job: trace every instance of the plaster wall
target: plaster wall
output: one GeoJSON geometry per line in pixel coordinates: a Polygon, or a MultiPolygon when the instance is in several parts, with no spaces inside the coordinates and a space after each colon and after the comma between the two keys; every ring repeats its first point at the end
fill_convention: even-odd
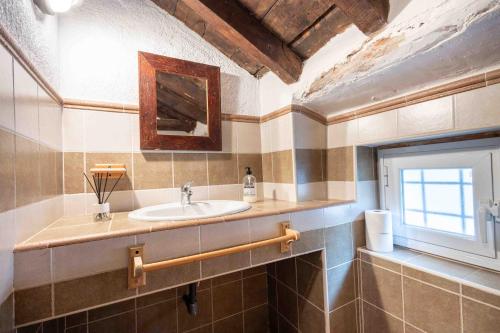
{"type": "Polygon", "coordinates": [[[153,2],[144,0],[130,1],[112,1],[85,0],[81,5],[60,18],[59,25],[59,52],[61,76],[61,94],[64,98],[73,99],[101,101],[129,104],[138,104],[138,72],[137,51],[143,51],[217,66],[221,67],[222,112],[232,114],[259,115],[258,90],[258,80],[233,62],[182,23],[159,8],[153,2]]]}
{"type": "Polygon", "coordinates": [[[0,2],[0,24],[7,33],[13,38],[29,59],[45,78],[54,88],[58,89],[59,85],[58,54],[58,48],[57,17],[53,16],[45,15],[34,5],[32,0],[6,0],[0,2]]]}

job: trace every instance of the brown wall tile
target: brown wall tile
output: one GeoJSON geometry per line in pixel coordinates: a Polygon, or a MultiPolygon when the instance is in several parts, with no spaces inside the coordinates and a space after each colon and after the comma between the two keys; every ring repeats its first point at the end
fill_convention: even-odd
{"type": "Polygon", "coordinates": [[[88,333],[100,333],[104,332],[123,333],[135,333],[136,323],[135,312],[132,311],[118,315],[94,322],[89,323],[88,328],[88,333]]]}
{"type": "Polygon", "coordinates": [[[262,156],[262,168],[263,182],[268,182],[272,183],[274,181],[273,178],[273,172],[272,157],[272,153],[263,153],[262,156]]]}
{"type": "Polygon", "coordinates": [[[0,212],[6,211],[14,208],[15,206],[15,139],[14,135],[0,129],[0,184],[1,191],[0,192],[0,212]]]}
{"type": "Polygon", "coordinates": [[[227,283],[213,288],[213,314],[214,320],[218,320],[232,315],[240,312],[243,310],[242,305],[242,280],[227,283]]]}
{"type": "Polygon", "coordinates": [[[216,286],[230,282],[236,281],[241,279],[242,277],[242,271],[239,271],[235,272],[219,276],[213,278],[212,281],[212,286],[216,286]]]}
{"type": "Polygon", "coordinates": [[[84,168],[84,153],[76,152],[64,152],[64,194],[84,193],[84,182],[85,182],[83,174],[84,168]]]}
{"type": "Polygon", "coordinates": [[[363,262],[361,263],[362,291],[363,299],[375,305],[396,316],[401,318],[403,313],[402,292],[402,288],[401,275],[363,262]]]}
{"type": "Polygon", "coordinates": [[[460,331],[460,303],[459,296],[431,286],[422,283],[404,276],[404,302],[405,320],[409,323],[430,332],[439,332],[443,333],[460,331]]]}
{"type": "Polygon", "coordinates": [[[434,285],[454,292],[460,292],[460,288],[459,283],[440,277],[436,275],[430,274],[423,271],[404,266],[403,267],[403,274],[414,278],[434,285]]]}
{"type": "Polygon", "coordinates": [[[325,244],[326,248],[327,268],[330,268],[349,261],[354,258],[354,252],[352,248],[352,244],[351,223],[346,223],[337,226],[331,227],[325,230],[325,244]]]}
{"type": "MultiPolygon", "coordinates": [[[[269,323],[269,313],[267,304],[262,306],[256,307],[250,310],[244,312],[244,333],[259,333],[268,332],[270,328],[269,323]]],[[[275,332],[271,330],[270,332],[275,332]]]]}
{"type": "Polygon", "coordinates": [[[330,333],[357,333],[356,319],[356,315],[355,302],[351,303],[330,313],[329,317],[330,321],[330,333]]]}
{"type": "Polygon", "coordinates": [[[120,314],[125,312],[134,311],[135,309],[135,300],[133,299],[128,300],[112,304],[94,309],[88,310],[88,320],[89,322],[98,320],[120,314]]]}
{"type": "Polygon", "coordinates": [[[492,332],[498,332],[500,327],[500,310],[465,298],[463,298],[463,326],[464,324],[463,333],[473,333],[480,332],[485,333],[492,332]]]}
{"type": "Polygon", "coordinates": [[[263,180],[262,154],[238,154],[238,177],[239,183],[242,183],[243,178],[246,174],[246,167],[251,167],[252,173],[256,178],[257,182],[262,182],[263,180]]]}
{"type": "MultiPolygon", "coordinates": [[[[125,175],[121,178],[119,182],[115,188],[115,191],[124,191],[132,189],[132,153],[85,153],[86,163],[86,172],[88,177],[92,181],[90,174],[90,169],[96,166],[94,164],[103,163],[116,163],[125,164],[127,171],[125,175]]],[[[114,183],[114,181],[110,184],[109,180],[106,189],[111,189],[114,183]]],[[[86,192],[91,194],[92,190],[87,183],[86,192]]]]}
{"type": "Polygon", "coordinates": [[[173,299],[165,302],[158,303],[154,305],[142,308],[137,310],[137,333],[154,333],[158,332],[171,333],[177,333],[177,317],[176,300],[173,299]]]}
{"type": "Polygon", "coordinates": [[[321,309],[324,309],[323,278],[323,274],[322,270],[302,260],[297,259],[297,289],[299,294],[312,303],[321,309]]]}
{"type": "Polygon", "coordinates": [[[365,222],[364,220],[358,220],[353,222],[352,221],[351,227],[352,225],[352,234],[354,247],[354,251],[357,252],[358,247],[362,247],[366,245],[365,222]]]}
{"type": "Polygon", "coordinates": [[[242,333],[244,332],[243,323],[243,315],[244,314],[240,313],[230,317],[217,321],[213,324],[213,333],[242,333]]]}
{"type": "Polygon", "coordinates": [[[287,151],[272,152],[273,177],[273,181],[276,183],[287,183],[291,184],[294,183],[293,168],[293,161],[292,150],[285,150],[287,151]]]}
{"type": "Polygon", "coordinates": [[[356,148],[357,170],[357,181],[370,181],[378,179],[377,168],[377,158],[376,149],[371,147],[357,146],[356,148]]]}
{"type": "Polygon", "coordinates": [[[18,290],[15,291],[15,322],[17,326],[25,323],[32,322],[50,317],[52,314],[52,306],[51,285],[46,285],[28,289],[18,290]]]}
{"type": "Polygon", "coordinates": [[[247,278],[243,279],[243,305],[245,310],[267,303],[268,299],[267,277],[266,274],[260,274],[247,278]]]}
{"type": "Polygon", "coordinates": [[[134,189],[139,190],[146,189],[173,188],[172,162],[172,153],[150,153],[142,152],[142,153],[133,153],[134,173],[134,189]]]}
{"type": "Polygon", "coordinates": [[[403,323],[402,321],[370,305],[363,301],[363,310],[364,328],[364,332],[373,332],[396,333],[404,333],[403,323]]]}
{"type": "Polygon", "coordinates": [[[76,311],[85,308],[117,300],[135,295],[135,290],[129,290],[127,284],[127,269],[122,269],[108,272],[57,283],[54,285],[55,311],[55,315],[76,311]]]}
{"type": "Polygon", "coordinates": [[[465,296],[484,302],[495,306],[500,307],[500,296],[492,294],[486,292],[466,285],[462,285],[462,294],[465,296]]]}
{"type": "Polygon", "coordinates": [[[223,153],[218,154],[214,153],[212,154],[208,154],[208,171],[209,185],[214,185],[237,184],[240,182],[238,178],[237,154],[223,153]]]}
{"type": "Polygon", "coordinates": [[[402,270],[401,264],[391,261],[363,252],[361,252],[360,257],[363,261],[374,264],[375,265],[383,267],[401,274],[401,268],[402,270]]]}
{"type": "Polygon", "coordinates": [[[319,149],[296,149],[295,152],[296,165],[297,179],[297,184],[302,184],[316,182],[320,182],[325,180],[323,176],[325,167],[323,162],[323,151],[319,149]]]}
{"type": "Polygon", "coordinates": [[[340,307],[354,300],[355,298],[355,268],[354,270],[355,261],[341,265],[327,271],[328,289],[328,298],[329,310],[331,311],[340,307]]]}
{"type": "Polygon", "coordinates": [[[179,187],[189,181],[193,181],[193,186],[204,186],[208,185],[207,168],[207,153],[173,153],[174,169],[174,187],[179,187]]]}
{"type": "Polygon", "coordinates": [[[14,319],[13,310],[14,312],[13,294],[10,294],[0,305],[0,332],[4,333],[2,332],[8,333],[12,332],[14,327],[14,319]]]}
{"type": "Polygon", "coordinates": [[[276,275],[277,279],[295,291],[297,290],[296,277],[296,260],[294,257],[289,259],[281,260],[276,263],[276,275]]]}
{"type": "Polygon", "coordinates": [[[292,251],[294,255],[300,254],[322,249],[324,246],[324,229],[318,229],[314,230],[305,231],[301,232],[300,239],[292,244],[292,251]]]}
{"type": "Polygon", "coordinates": [[[287,319],[293,326],[297,327],[298,323],[298,308],[297,306],[298,298],[297,294],[281,283],[277,283],[278,305],[277,309],[280,314],[287,318],[287,319]]]}
{"type": "Polygon", "coordinates": [[[354,157],[353,152],[354,148],[352,145],[347,147],[343,147],[328,149],[327,154],[327,181],[354,181],[354,157]]]}
{"type": "Polygon", "coordinates": [[[301,333],[310,333],[325,332],[325,316],[324,312],[320,310],[306,300],[299,298],[298,309],[299,307],[299,328],[301,333]]]}
{"type": "Polygon", "coordinates": [[[199,311],[197,316],[192,316],[186,311],[186,307],[182,298],[177,298],[178,318],[178,332],[183,332],[206,325],[210,324],[212,320],[212,302],[211,289],[207,289],[197,293],[198,307],[199,311]]]}
{"type": "Polygon", "coordinates": [[[39,146],[38,144],[16,135],[16,161],[15,165],[16,175],[16,206],[18,207],[35,202],[40,201],[41,197],[41,186],[40,165],[39,146]]]}

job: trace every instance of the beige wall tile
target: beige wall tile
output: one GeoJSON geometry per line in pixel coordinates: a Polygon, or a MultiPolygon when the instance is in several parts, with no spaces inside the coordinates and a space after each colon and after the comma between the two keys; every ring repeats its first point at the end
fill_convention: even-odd
{"type": "Polygon", "coordinates": [[[385,112],[360,118],[358,120],[359,138],[359,142],[365,143],[372,142],[377,142],[382,141],[388,139],[397,137],[397,110],[394,110],[385,112]]]}
{"type": "Polygon", "coordinates": [[[86,147],[85,140],[86,142],[85,123],[85,112],[87,112],[83,110],[71,109],[63,109],[62,118],[62,125],[63,147],[64,152],[82,152],[86,151],[86,147]]]}
{"type": "Polygon", "coordinates": [[[263,164],[262,166],[263,159],[261,154],[238,154],[238,177],[239,183],[242,183],[243,178],[246,174],[246,167],[251,167],[252,173],[256,177],[257,182],[263,182],[263,164]]]}
{"type": "Polygon", "coordinates": [[[237,150],[238,154],[260,154],[261,150],[261,141],[260,124],[254,123],[235,122],[236,126],[238,145],[237,150]]]}
{"type": "Polygon", "coordinates": [[[325,224],[325,220],[323,212],[323,209],[312,209],[314,210],[309,210],[291,213],[290,216],[291,224],[292,228],[298,231],[303,232],[311,230],[319,229],[323,229],[325,224]]]}
{"type": "Polygon", "coordinates": [[[202,277],[205,278],[226,273],[228,272],[250,267],[250,252],[248,251],[215,258],[202,261],[201,264],[202,277]]]}
{"type": "Polygon", "coordinates": [[[172,153],[148,153],[144,152],[142,153],[133,153],[134,173],[134,189],[139,190],[146,189],[173,188],[172,157],[172,153]]]}
{"type": "Polygon", "coordinates": [[[13,134],[0,129],[0,185],[1,190],[0,193],[0,213],[14,208],[15,206],[15,138],[13,134]]]}
{"type": "Polygon", "coordinates": [[[0,105],[2,105],[2,112],[0,112],[0,125],[10,130],[15,130],[14,115],[14,101],[13,78],[13,61],[12,57],[8,51],[2,46],[0,46],[0,73],[2,73],[0,80],[0,105]]]}
{"type": "Polygon", "coordinates": [[[404,302],[405,320],[409,323],[430,332],[456,332],[460,331],[460,303],[459,296],[431,286],[422,283],[404,276],[404,302]]]}
{"type": "Polygon", "coordinates": [[[48,96],[48,94],[42,89],[38,89],[39,111],[39,120],[40,142],[55,150],[62,150],[62,110],[58,103],[48,96]]]}
{"type": "MultiPolygon", "coordinates": [[[[375,305],[400,318],[403,316],[402,284],[401,275],[363,262],[361,262],[361,278],[363,299],[370,303],[375,305]]],[[[406,309],[406,302],[405,304],[405,311],[406,309]]]]}
{"type": "Polygon", "coordinates": [[[217,185],[209,186],[209,200],[242,200],[243,194],[243,189],[241,184],[231,184],[229,185],[217,185]]]}
{"type": "Polygon", "coordinates": [[[326,161],[324,158],[323,150],[319,149],[295,149],[296,170],[297,174],[297,183],[300,184],[319,182],[324,181],[324,171],[326,168],[326,161]]]}
{"type": "Polygon", "coordinates": [[[208,181],[209,185],[239,184],[238,176],[238,172],[237,155],[235,154],[224,153],[220,154],[208,154],[208,181]]]}
{"type": "Polygon", "coordinates": [[[52,315],[52,306],[51,285],[46,285],[28,289],[18,290],[15,291],[15,321],[16,325],[19,325],[47,318],[52,315]],[[36,306],[32,305],[36,304],[36,306]]]}
{"type": "Polygon", "coordinates": [[[346,147],[343,147],[328,149],[327,153],[326,172],[328,181],[354,181],[354,147],[350,146],[346,147]]]}
{"type": "Polygon", "coordinates": [[[357,173],[356,177],[357,181],[363,181],[376,180],[378,179],[377,168],[377,153],[376,149],[370,147],[360,146],[356,146],[356,159],[357,173]]]}
{"type": "Polygon", "coordinates": [[[399,319],[394,317],[388,314],[365,302],[363,302],[363,326],[364,332],[376,332],[399,333],[404,333],[403,322],[399,319]]]}
{"type": "Polygon", "coordinates": [[[229,153],[237,153],[237,142],[238,134],[236,122],[228,121],[222,121],[221,125],[222,139],[222,152],[229,153]]]}
{"type": "Polygon", "coordinates": [[[407,276],[412,277],[421,281],[426,282],[431,284],[448,290],[456,293],[460,292],[460,287],[459,283],[440,277],[436,275],[430,274],[420,270],[409,267],[403,266],[403,274],[407,276]]]}
{"type": "Polygon", "coordinates": [[[324,246],[324,230],[322,229],[313,230],[305,231],[301,233],[301,238],[293,244],[292,249],[292,254],[294,255],[306,253],[317,250],[321,250],[324,246]]]}
{"type": "Polygon", "coordinates": [[[124,113],[118,113],[99,111],[87,111],[84,113],[85,117],[85,144],[87,152],[132,152],[132,131],[131,127],[132,119],[132,115],[124,113]]]}
{"type": "Polygon", "coordinates": [[[207,153],[173,153],[174,169],[174,187],[179,187],[189,181],[193,181],[193,186],[204,186],[208,185],[207,166],[207,153]]]}
{"type": "Polygon", "coordinates": [[[127,248],[135,244],[133,237],[118,238],[59,247],[53,249],[53,270],[54,282],[64,281],[127,267],[128,263],[127,248]]]}
{"type": "MultiPolygon", "coordinates": [[[[263,240],[280,236],[280,223],[289,221],[290,219],[289,214],[283,214],[279,215],[275,215],[252,219],[250,219],[250,241],[253,242],[263,240]]],[[[252,264],[254,265],[265,262],[287,257],[290,256],[290,252],[285,253],[281,253],[280,245],[275,245],[252,250],[251,254],[252,258],[252,264]]]]}
{"type": "Polygon", "coordinates": [[[54,303],[56,315],[80,310],[84,308],[90,307],[128,297],[135,295],[135,289],[129,290],[127,284],[127,269],[122,269],[62,282],[59,282],[54,285],[54,303]]]}
{"type": "Polygon", "coordinates": [[[249,243],[250,239],[249,223],[247,219],[241,221],[211,224],[201,226],[201,252],[209,251],[241,244],[249,243]]]}
{"type": "Polygon", "coordinates": [[[465,298],[463,298],[463,333],[488,332],[497,332],[500,326],[500,310],[465,298]]]}
{"type": "Polygon", "coordinates": [[[139,293],[144,293],[166,288],[198,280],[201,278],[200,269],[200,263],[198,262],[172,267],[165,269],[157,271],[147,273],[147,282],[146,286],[139,288],[139,293]]]}
{"type": "Polygon", "coordinates": [[[294,149],[326,149],[327,143],[327,135],[326,126],[300,113],[294,112],[293,115],[293,123],[294,127],[293,131],[294,137],[294,149]]]}
{"type": "Polygon", "coordinates": [[[70,194],[81,193],[85,192],[84,185],[85,187],[84,181],[85,182],[83,174],[84,168],[84,153],[76,152],[64,152],[64,194],[70,194]]]}
{"type": "Polygon", "coordinates": [[[295,184],[275,183],[264,183],[263,189],[264,197],[267,198],[277,200],[281,200],[295,202],[297,201],[296,187],[295,184]]]}
{"type": "Polygon", "coordinates": [[[297,195],[298,201],[321,200],[326,200],[328,197],[328,189],[326,180],[321,182],[310,183],[304,184],[297,184],[297,195]]]}
{"type": "Polygon", "coordinates": [[[452,130],[454,125],[453,120],[453,113],[452,96],[448,96],[443,98],[428,101],[401,108],[397,110],[398,118],[397,122],[398,130],[398,136],[402,137],[434,132],[439,131],[452,130]]]}
{"type": "MultiPolygon", "coordinates": [[[[92,182],[92,178],[90,172],[91,168],[95,167],[95,164],[102,163],[118,163],[125,164],[127,171],[125,175],[121,178],[119,182],[116,186],[114,191],[124,191],[132,189],[132,153],[85,153],[86,165],[86,174],[92,182]]],[[[109,180],[106,188],[109,189],[114,185],[114,179],[111,183],[109,180]]],[[[86,191],[88,193],[92,193],[92,189],[90,187],[87,182],[86,191]]]]}
{"type": "Polygon", "coordinates": [[[354,252],[352,248],[352,244],[351,223],[346,223],[332,227],[325,230],[325,244],[326,248],[327,268],[331,268],[344,263],[350,261],[354,258],[354,252]]]}
{"type": "Polygon", "coordinates": [[[273,173],[273,181],[277,183],[287,183],[291,184],[294,183],[293,162],[292,150],[286,150],[284,151],[276,151],[272,153],[273,173]]]}
{"type": "Polygon", "coordinates": [[[15,278],[14,289],[24,289],[49,284],[52,282],[51,269],[51,258],[50,249],[45,249],[41,250],[38,250],[14,253],[14,270],[15,268],[14,276],[15,278]]]}
{"type": "Polygon", "coordinates": [[[186,228],[176,229],[150,233],[137,236],[137,244],[145,244],[144,260],[147,262],[151,262],[158,261],[185,256],[197,253],[200,251],[199,227],[190,227],[186,228]],[[168,243],[168,247],[164,245],[168,243]]]}
{"type": "Polygon", "coordinates": [[[327,181],[327,187],[328,199],[352,200],[356,200],[356,183],[353,181],[327,181]]]}
{"type": "Polygon", "coordinates": [[[41,186],[40,169],[39,146],[38,144],[16,135],[16,207],[18,207],[39,201],[41,198],[41,186]]]}
{"type": "Polygon", "coordinates": [[[358,140],[358,119],[340,123],[327,126],[327,148],[332,148],[349,146],[357,144],[358,140]]]}
{"type": "Polygon", "coordinates": [[[327,271],[328,291],[328,297],[329,311],[332,311],[354,300],[355,298],[355,260],[331,269],[327,271]]]}
{"type": "Polygon", "coordinates": [[[272,153],[263,153],[262,156],[262,168],[263,182],[267,182],[272,183],[273,181],[273,168],[272,157],[272,153]]]}
{"type": "Polygon", "coordinates": [[[39,124],[38,101],[38,86],[34,80],[21,66],[17,61],[14,61],[14,83],[15,105],[15,120],[16,132],[27,137],[37,141],[39,140],[39,124]]]}
{"type": "Polygon", "coordinates": [[[500,123],[500,112],[498,112],[498,106],[500,102],[500,85],[496,84],[482,88],[469,91],[455,95],[455,106],[456,128],[459,129],[467,129],[498,126],[500,123]]]}
{"type": "Polygon", "coordinates": [[[270,128],[272,137],[271,143],[273,152],[293,149],[293,123],[292,112],[285,115],[266,122],[270,124],[270,128]]]}

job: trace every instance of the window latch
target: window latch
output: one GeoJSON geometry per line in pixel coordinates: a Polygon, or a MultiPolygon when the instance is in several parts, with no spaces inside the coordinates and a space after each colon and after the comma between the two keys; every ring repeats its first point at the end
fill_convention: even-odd
{"type": "Polygon", "coordinates": [[[489,200],[488,206],[486,206],[486,208],[491,215],[496,219],[500,217],[500,202],[498,199],[497,201],[489,200]]]}

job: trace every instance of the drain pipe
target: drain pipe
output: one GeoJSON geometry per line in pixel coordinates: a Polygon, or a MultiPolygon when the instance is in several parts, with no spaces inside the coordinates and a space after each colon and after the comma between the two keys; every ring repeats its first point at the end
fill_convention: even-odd
{"type": "Polygon", "coordinates": [[[193,316],[196,316],[198,313],[197,292],[197,287],[198,283],[193,283],[189,284],[189,293],[184,295],[183,298],[185,305],[186,303],[188,313],[193,316]]]}

